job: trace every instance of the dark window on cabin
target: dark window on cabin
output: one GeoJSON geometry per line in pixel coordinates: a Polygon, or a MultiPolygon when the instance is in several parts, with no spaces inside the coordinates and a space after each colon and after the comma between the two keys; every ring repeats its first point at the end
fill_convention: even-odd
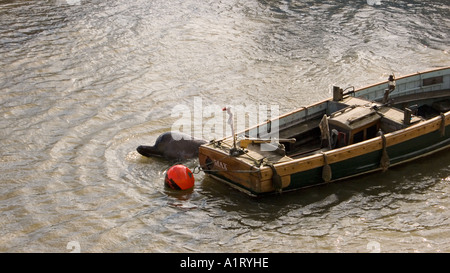
{"type": "Polygon", "coordinates": [[[378,129],[377,131],[377,126],[376,124],[366,129],[366,139],[368,139],[372,138],[376,136],[378,129]]]}
{"type": "Polygon", "coordinates": [[[436,77],[429,78],[427,79],[423,79],[423,86],[426,86],[430,85],[443,83],[443,76],[438,76],[436,77]]]}
{"type": "Polygon", "coordinates": [[[364,139],[364,130],[363,130],[359,132],[355,134],[354,133],[353,139],[353,143],[357,143],[363,141],[364,139]]]}

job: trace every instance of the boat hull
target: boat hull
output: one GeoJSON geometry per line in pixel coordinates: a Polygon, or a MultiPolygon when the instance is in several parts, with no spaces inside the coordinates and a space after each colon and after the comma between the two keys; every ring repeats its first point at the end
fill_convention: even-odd
{"type": "MultiPolygon", "coordinates": [[[[360,144],[358,148],[353,147],[335,150],[325,154],[330,170],[330,181],[324,180],[324,157],[322,153],[294,162],[277,167],[277,173],[282,177],[283,185],[283,192],[292,191],[346,179],[373,172],[386,170],[381,167],[381,162],[383,155],[383,148],[382,139],[374,139],[360,144]]],[[[445,119],[446,124],[443,136],[439,119],[425,126],[419,126],[398,134],[386,137],[386,150],[390,167],[404,163],[450,148],[450,115],[448,112],[445,119]]],[[[240,190],[251,196],[261,196],[276,193],[272,179],[273,172],[268,168],[236,172],[231,171],[231,159],[226,165],[230,169],[206,171],[207,174],[240,190]]],[[[199,160],[204,165],[205,154],[205,150],[199,160]]]]}
{"type": "MultiPolygon", "coordinates": [[[[257,165],[244,162],[241,158],[232,156],[211,144],[200,146],[199,157],[200,164],[206,173],[216,179],[226,183],[252,196],[261,196],[281,192],[291,191],[324,184],[378,171],[385,171],[391,167],[450,148],[450,112],[448,111],[433,118],[390,133],[372,138],[365,141],[339,148],[320,152],[299,158],[285,161],[281,159],[270,166],[266,164],[257,165]],[[281,190],[276,185],[275,176],[281,180],[281,190]]],[[[372,96],[374,100],[380,97],[372,94],[379,92],[380,84],[361,89],[363,96],[372,96]],[[376,90],[375,92],[367,92],[371,89],[376,90]]],[[[443,93],[446,98],[450,97],[450,89],[442,88],[437,91],[433,90],[428,93],[434,95],[438,92],[443,93]]],[[[327,102],[323,102],[311,106],[319,109],[327,102]]],[[[405,97],[398,96],[398,100],[405,97]]],[[[437,72],[443,74],[441,70],[437,72]]]]}

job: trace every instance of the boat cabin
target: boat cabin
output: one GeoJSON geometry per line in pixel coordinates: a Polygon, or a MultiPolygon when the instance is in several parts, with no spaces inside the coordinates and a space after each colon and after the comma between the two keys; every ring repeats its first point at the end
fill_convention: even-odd
{"type": "Polygon", "coordinates": [[[330,114],[327,120],[329,126],[331,141],[331,148],[337,148],[353,144],[367,140],[377,136],[382,132],[384,134],[399,130],[409,126],[422,120],[420,117],[413,115],[411,110],[407,108],[404,111],[393,107],[387,106],[377,102],[369,101],[361,98],[349,97],[339,102],[330,102],[337,104],[336,108],[343,108],[330,114]]]}
{"type": "Polygon", "coordinates": [[[381,116],[372,108],[361,106],[350,106],[334,113],[328,118],[329,130],[331,130],[331,136],[333,140],[332,148],[337,148],[356,143],[375,137],[380,128],[380,124],[381,116]]]}

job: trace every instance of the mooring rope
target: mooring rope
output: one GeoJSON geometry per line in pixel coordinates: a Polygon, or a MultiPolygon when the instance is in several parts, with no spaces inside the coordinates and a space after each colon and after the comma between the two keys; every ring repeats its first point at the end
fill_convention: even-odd
{"type": "Polygon", "coordinates": [[[332,173],[330,165],[329,165],[327,157],[325,153],[323,151],[322,154],[324,161],[324,165],[322,171],[322,179],[326,182],[330,182],[332,178],[332,173]]]}
{"type": "Polygon", "coordinates": [[[380,161],[380,167],[382,168],[383,172],[387,170],[388,169],[390,164],[390,160],[388,155],[387,150],[386,138],[383,132],[379,131],[381,132],[382,144],[382,155],[380,161]]]}
{"type": "Polygon", "coordinates": [[[445,114],[441,113],[440,115],[441,119],[440,129],[441,135],[441,137],[444,137],[445,135],[445,114]]]}

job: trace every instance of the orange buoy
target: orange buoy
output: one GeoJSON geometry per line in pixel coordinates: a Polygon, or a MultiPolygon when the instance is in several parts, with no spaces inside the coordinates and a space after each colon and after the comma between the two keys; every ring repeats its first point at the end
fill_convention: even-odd
{"type": "Polygon", "coordinates": [[[165,184],[171,188],[177,190],[186,190],[192,188],[194,185],[194,180],[195,182],[194,176],[191,170],[187,167],[183,165],[175,165],[171,167],[170,167],[165,176],[165,184]]]}

